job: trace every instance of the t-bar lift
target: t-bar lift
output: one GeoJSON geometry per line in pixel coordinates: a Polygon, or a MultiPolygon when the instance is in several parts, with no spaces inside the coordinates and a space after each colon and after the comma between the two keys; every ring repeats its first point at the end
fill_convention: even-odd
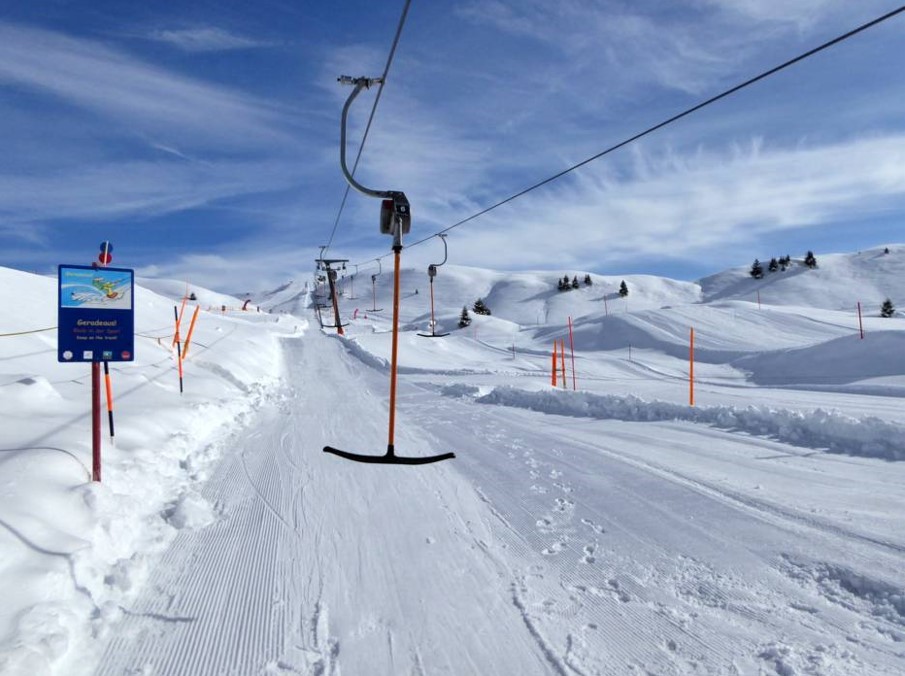
{"type": "Polygon", "coordinates": [[[345,264],[349,259],[330,259],[318,258],[316,261],[320,269],[325,269],[327,280],[329,283],[330,294],[334,313],[335,323],[333,326],[322,324],[322,327],[331,328],[336,328],[339,335],[344,335],[343,326],[341,322],[336,287],[337,271],[330,266],[333,264],[345,264]]]}
{"type": "Polygon", "coordinates": [[[381,456],[363,455],[325,446],[324,451],[353,461],[373,463],[415,465],[431,463],[453,458],[455,454],[451,452],[430,456],[416,457],[396,456],[394,445],[395,413],[398,354],[398,337],[400,282],[400,263],[402,247],[402,236],[409,233],[411,224],[410,205],[403,192],[388,190],[384,191],[370,189],[357,182],[347,169],[346,160],[346,124],[349,107],[361,90],[375,84],[382,83],[382,79],[356,78],[341,76],[338,82],[355,86],[342,109],[340,157],[343,174],[351,187],[368,196],[381,199],[380,233],[393,236],[394,272],[392,340],[391,354],[388,441],[386,453],[381,456]]]}
{"type": "Polygon", "coordinates": [[[437,276],[438,268],[446,263],[448,255],[447,243],[445,239],[447,235],[440,233],[436,236],[440,237],[444,245],[444,258],[442,262],[438,264],[429,264],[428,271],[430,286],[430,296],[431,318],[430,322],[431,330],[431,334],[416,334],[422,337],[433,338],[443,337],[449,335],[449,332],[437,334],[435,330],[436,324],[434,309],[434,292],[433,288],[434,278],[437,276]]]}
{"type": "Polygon", "coordinates": [[[377,309],[376,304],[376,282],[377,278],[382,272],[382,265],[379,257],[376,261],[378,265],[378,272],[371,275],[372,287],[373,306],[370,312],[381,312],[384,310],[381,308],[377,309]]]}

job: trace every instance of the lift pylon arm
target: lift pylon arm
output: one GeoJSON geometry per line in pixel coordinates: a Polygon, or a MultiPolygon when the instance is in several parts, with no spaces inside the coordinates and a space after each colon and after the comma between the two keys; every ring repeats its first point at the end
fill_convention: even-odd
{"type": "Polygon", "coordinates": [[[363,194],[373,197],[384,199],[392,199],[394,191],[378,190],[370,189],[357,182],[347,168],[346,157],[346,132],[348,111],[353,101],[364,88],[368,88],[373,84],[379,84],[383,82],[382,78],[371,78],[342,76],[337,80],[342,84],[353,85],[354,89],[345,102],[342,112],[341,124],[340,157],[342,171],[349,185],[363,194]]]}
{"type": "MultiPolygon", "coordinates": [[[[396,456],[394,442],[398,357],[400,279],[400,262],[403,235],[409,232],[411,222],[410,205],[403,191],[383,191],[370,189],[357,182],[348,170],[346,162],[346,126],[349,107],[362,89],[382,81],[382,79],[354,78],[342,75],[338,82],[355,86],[342,110],[340,157],[342,171],[349,185],[365,195],[382,199],[380,218],[380,233],[393,236],[394,272],[393,308],[390,377],[388,442],[385,454],[377,456],[352,453],[329,446],[324,447],[323,451],[356,462],[409,465],[426,464],[454,458],[455,453],[446,453],[430,456],[416,457],[396,456]]],[[[376,275],[372,275],[372,287],[376,281],[376,275]]]]}

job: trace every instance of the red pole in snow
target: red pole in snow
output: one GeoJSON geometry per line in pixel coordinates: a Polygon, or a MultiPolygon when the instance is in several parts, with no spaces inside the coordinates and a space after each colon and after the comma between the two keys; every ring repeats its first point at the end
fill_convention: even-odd
{"type": "Polygon", "coordinates": [[[92,382],[92,481],[101,482],[101,430],[102,426],[101,419],[101,396],[100,375],[101,373],[100,362],[93,361],[91,374],[92,382]]]}
{"type": "Polygon", "coordinates": [[[574,343],[573,336],[572,323],[571,316],[568,316],[568,321],[570,341],[570,349],[572,369],[573,390],[577,390],[577,386],[575,369],[574,350],[574,343]]]}
{"type": "Polygon", "coordinates": [[[694,405],[694,330],[692,326],[690,329],[690,341],[689,360],[690,364],[689,369],[689,405],[693,407],[694,405]]]}
{"type": "Polygon", "coordinates": [[[108,361],[103,361],[104,371],[104,375],[106,396],[106,400],[108,415],[109,430],[111,441],[114,439],[114,425],[113,402],[113,397],[111,380],[109,370],[108,361]]]}
{"type": "MultiPolygon", "coordinates": [[[[109,430],[111,441],[114,441],[114,423],[113,402],[112,385],[109,370],[109,365],[107,360],[103,361],[105,387],[108,415],[109,430]]],[[[101,258],[103,266],[107,267],[111,258],[109,251],[110,249],[110,242],[105,240],[104,244],[103,255],[101,258]]],[[[99,463],[98,465],[98,477],[99,475],[99,463]]]]}
{"type": "Polygon", "coordinates": [[[552,354],[552,358],[551,383],[553,387],[557,387],[557,343],[554,339],[554,344],[552,354]]]}
{"type": "Polygon", "coordinates": [[[565,390],[567,387],[567,379],[566,372],[565,355],[564,338],[560,345],[560,352],[562,372],[562,385],[565,390]]]}
{"type": "Polygon", "coordinates": [[[194,328],[198,315],[201,306],[196,306],[194,309],[187,336],[185,342],[184,348],[182,356],[183,360],[186,359],[193,333],[194,328]]]}
{"type": "Polygon", "coordinates": [[[863,341],[864,337],[864,333],[862,319],[861,305],[860,300],[857,304],[859,323],[860,337],[863,341]]]}

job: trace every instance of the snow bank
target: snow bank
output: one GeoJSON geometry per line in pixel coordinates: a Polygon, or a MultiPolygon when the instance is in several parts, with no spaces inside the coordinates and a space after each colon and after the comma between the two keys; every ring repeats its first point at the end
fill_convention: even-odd
{"type": "MultiPolygon", "coordinates": [[[[640,422],[668,421],[677,420],[705,424],[724,429],[772,438],[783,443],[848,455],[905,461],[905,426],[884,421],[874,417],[853,418],[836,412],[819,409],[806,413],[795,411],[752,406],[743,408],[728,406],[692,407],[657,401],[645,401],[635,396],[598,395],[581,392],[555,390],[531,392],[504,386],[495,388],[487,394],[476,398],[477,403],[523,408],[549,414],[640,422]]],[[[452,388],[443,391],[451,396],[461,397],[464,391],[452,388]]]]}
{"type": "MultiPolygon", "coordinates": [[[[18,305],[0,316],[0,336],[4,357],[0,370],[0,599],[0,674],[76,674],[72,659],[90,662],[92,649],[144,583],[157,555],[185,528],[200,528],[219,518],[215,507],[206,503],[195,490],[217,463],[230,435],[243,426],[255,409],[277,396],[283,370],[279,340],[297,334],[307,323],[294,317],[235,311],[236,299],[192,286],[201,308],[184,368],[184,392],[180,394],[173,344],[174,305],[179,306],[186,284],[156,280],[149,284],[162,291],[176,293],[176,300],[137,285],[135,299],[135,362],[110,363],[115,407],[115,444],[109,440],[105,413],[102,448],[103,483],[91,483],[90,365],[57,363],[56,351],[57,280],[0,268],[0,283],[18,305]]],[[[195,303],[188,304],[183,322],[183,340],[195,303]]]]}

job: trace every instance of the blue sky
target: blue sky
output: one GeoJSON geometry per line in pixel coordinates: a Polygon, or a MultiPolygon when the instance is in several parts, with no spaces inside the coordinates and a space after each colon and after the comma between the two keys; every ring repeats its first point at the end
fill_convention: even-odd
{"type": "MultiPolygon", "coordinates": [[[[7,0],[0,16],[0,265],[50,273],[58,263],[90,263],[103,239],[114,242],[114,264],[135,268],[138,274],[174,278],[239,294],[307,276],[332,229],[345,188],[338,161],[340,111],[350,90],[335,83],[339,74],[377,76],[382,72],[404,2],[276,0],[161,3],[47,0],[39,3],[7,0]]],[[[411,244],[692,105],[898,6],[899,2],[832,0],[685,0],[663,1],[414,0],[356,177],[371,188],[404,190],[413,204],[411,244]]],[[[506,269],[588,270],[605,274],[650,273],[688,280],[771,256],[856,250],[899,241],[905,205],[905,15],[899,16],[449,233],[450,263],[506,269]]],[[[361,264],[389,252],[390,238],[378,234],[378,201],[351,193],[328,255],[361,264]]],[[[362,93],[352,111],[349,152],[353,158],[375,93],[362,93]]],[[[436,237],[403,253],[406,266],[440,261],[443,249],[436,237]]]]}

